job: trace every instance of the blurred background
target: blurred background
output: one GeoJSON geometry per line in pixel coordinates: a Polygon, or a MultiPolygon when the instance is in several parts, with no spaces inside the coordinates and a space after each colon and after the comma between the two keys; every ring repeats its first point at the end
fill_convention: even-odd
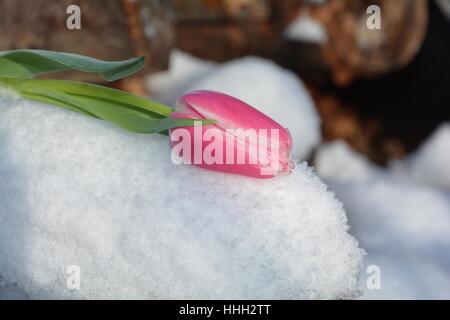
{"type": "MultiPolygon", "coordinates": [[[[147,74],[169,68],[170,55],[174,48],[208,61],[224,62],[250,55],[267,58],[296,73],[304,82],[314,101],[322,120],[322,136],[327,141],[344,138],[354,148],[379,164],[385,164],[391,158],[401,158],[416,148],[442,122],[449,119],[450,84],[450,13],[448,0],[369,0],[175,0],[169,1],[147,0],[77,0],[52,1],[48,0],[0,0],[0,50],[23,48],[34,48],[75,52],[106,59],[121,59],[143,54],[148,55],[147,74]],[[66,27],[66,8],[72,4],[80,5],[82,17],[81,30],[69,31],[66,27]],[[366,25],[368,6],[374,4],[381,8],[382,30],[369,30],[366,25]]],[[[141,94],[152,94],[152,87],[138,80],[129,80],[117,85],[141,94]]],[[[72,76],[79,80],[99,81],[78,74],[72,76]]]]}
{"type": "MultiPolygon", "coordinates": [[[[146,54],[148,60],[145,70],[136,77],[108,85],[131,91],[173,105],[180,94],[195,89],[213,89],[235,95],[265,112],[290,129],[294,139],[294,155],[309,161],[345,205],[352,232],[367,251],[366,265],[380,265],[384,276],[383,290],[373,291],[367,289],[363,272],[361,283],[364,298],[450,298],[450,123],[450,0],[140,0],[0,0],[0,50],[31,48],[73,52],[110,60],[146,54]],[[74,3],[81,8],[81,30],[68,30],[66,8],[74,3]],[[381,9],[381,29],[368,29],[367,21],[373,14],[367,11],[374,4],[381,9]]],[[[71,72],[62,76],[70,79],[98,82],[99,78],[71,72]]]]}

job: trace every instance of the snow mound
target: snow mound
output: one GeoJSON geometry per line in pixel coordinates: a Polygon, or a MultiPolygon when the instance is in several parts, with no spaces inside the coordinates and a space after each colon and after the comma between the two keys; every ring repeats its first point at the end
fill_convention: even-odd
{"type": "Polygon", "coordinates": [[[161,102],[175,107],[176,100],[186,92],[187,88],[209,73],[216,69],[217,64],[209,61],[202,60],[179,50],[173,50],[171,53],[169,63],[169,70],[155,73],[151,75],[147,78],[147,84],[152,96],[161,102]]]}
{"type": "Polygon", "coordinates": [[[337,196],[344,204],[348,217],[352,233],[366,250],[365,266],[376,265],[381,268],[381,290],[370,290],[366,285],[369,275],[363,273],[361,279],[361,287],[364,291],[362,298],[392,299],[450,299],[450,211],[450,194],[436,188],[416,185],[398,179],[390,171],[375,166],[362,156],[355,153],[344,142],[335,142],[321,147],[317,155],[317,172],[325,178],[337,196]]]}
{"type": "Polygon", "coordinates": [[[343,141],[339,140],[332,143],[322,145],[318,148],[318,152],[315,161],[315,168],[320,174],[320,176],[326,179],[329,178],[338,179],[343,181],[366,180],[373,176],[379,170],[376,170],[367,158],[353,151],[349,145],[343,141]]]}
{"type": "Polygon", "coordinates": [[[47,105],[29,102],[3,95],[0,99],[0,252],[0,292],[2,296],[12,288],[12,296],[20,295],[33,298],[199,298],[234,299],[351,298],[358,294],[358,276],[363,254],[355,239],[347,233],[346,216],[341,204],[306,164],[298,164],[291,175],[269,180],[259,180],[207,171],[191,166],[176,166],[171,163],[167,137],[130,134],[105,123],[47,105]],[[79,266],[81,289],[70,290],[66,283],[74,276],[69,266],[79,266]]]}
{"type": "Polygon", "coordinates": [[[284,31],[284,37],[289,40],[302,42],[322,44],[328,42],[328,34],[324,26],[317,20],[311,17],[308,12],[303,12],[305,13],[300,14],[288,25],[284,31]]]}
{"type": "Polygon", "coordinates": [[[313,101],[305,87],[295,74],[280,67],[268,60],[255,57],[246,57],[224,64],[214,72],[206,76],[191,86],[188,91],[202,89],[220,91],[236,97],[250,104],[289,129],[293,139],[293,154],[305,160],[312,150],[321,140],[320,120],[313,101]]]}
{"type": "Polygon", "coordinates": [[[420,147],[418,151],[407,159],[398,161],[392,163],[392,169],[398,176],[416,181],[420,183],[431,185],[438,187],[442,187],[450,190],[450,123],[447,123],[440,126],[430,138],[420,147]]]}

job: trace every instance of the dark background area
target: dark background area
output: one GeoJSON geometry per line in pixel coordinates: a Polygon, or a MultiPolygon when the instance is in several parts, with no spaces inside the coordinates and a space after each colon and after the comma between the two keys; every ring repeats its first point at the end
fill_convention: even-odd
{"type": "MultiPolygon", "coordinates": [[[[382,154],[389,151],[383,151],[386,142],[396,141],[409,152],[413,150],[436,129],[439,124],[450,119],[450,23],[437,6],[434,1],[430,1],[430,17],[429,28],[423,45],[415,59],[401,71],[371,80],[357,80],[346,88],[332,87],[325,89],[339,97],[345,105],[350,105],[366,124],[375,120],[380,127],[374,147],[382,154]]],[[[380,157],[379,161],[384,160],[380,157]]]]}

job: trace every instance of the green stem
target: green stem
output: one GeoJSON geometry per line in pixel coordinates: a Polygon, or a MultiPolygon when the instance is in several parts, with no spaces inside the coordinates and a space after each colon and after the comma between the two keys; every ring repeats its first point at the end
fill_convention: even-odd
{"type": "Polygon", "coordinates": [[[98,85],[71,81],[59,80],[28,80],[9,78],[0,78],[0,83],[10,87],[21,95],[34,88],[38,87],[63,92],[72,95],[77,95],[107,100],[113,102],[135,107],[151,113],[161,118],[170,116],[173,111],[171,107],[162,104],[148,99],[119,90],[98,85]]]}
{"type": "MultiPolygon", "coordinates": [[[[171,119],[170,114],[174,111],[169,107],[164,105],[126,92],[97,85],[77,82],[58,80],[34,80],[0,77],[0,86],[9,87],[24,98],[46,103],[54,105],[89,116],[107,121],[129,131],[139,133],[158,133],[167,134],[167,130],[171,128],[183,126],[190,126],[194,124],[194,119],[171,119]]],[[[201,119],[203,125],[213,124],[215,121],[201,119]]]]}

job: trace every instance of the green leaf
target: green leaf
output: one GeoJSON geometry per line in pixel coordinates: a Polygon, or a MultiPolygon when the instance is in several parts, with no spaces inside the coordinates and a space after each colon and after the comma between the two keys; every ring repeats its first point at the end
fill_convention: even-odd
{"type": "Polygon", "coordinates": [[[23,67],[21,65],[7,59],[1,58],[0,59],[0,75],[4,77],[21,78],[30,78],[32,77],[32,73],[30,71],[23,67]]]}
{"type": "Polygon", "coordinates": [[[76,54],[37,50],[0,51],[0,85],[9,86],[24,98],[55,105],[79,113],[107,121],[132,132],[145,133],[161,133],[166,134],[169,129],[177,127],[192,126],[195,121],[199,121],[204,125],[215,124],[214,120],[171,119],[170,116],[173,110],[168,106],[122,91],[92,84],[58,80],[31,80],[34,76],[47,73],[69,70],[75,70],[100,74],[103,78],[109,81],[117,80],[130,75],[140,70],[145,65],[145,57],[140,57],[122,61],[104,61],[76,54]]]}
{"type": "MultiPolygon", "coordinates": [[[[74,70],[86,72],[97,73],[101,75],[105,80],[114,81],[132,75],[144,67],[145,63],[145,57],[139,57],[121,61],[105,61],[76,54],[41,50],[24,50],[0,51],[0,58],[8,60],[21,66],[26,72],[21,71],[14,75],[17,78],[28,79],[35,75],[68,70],[74,70]]],[[[4,73],[2,68],[0,68],[0,76],[13,76],[9,70],[4,73]]]]}

